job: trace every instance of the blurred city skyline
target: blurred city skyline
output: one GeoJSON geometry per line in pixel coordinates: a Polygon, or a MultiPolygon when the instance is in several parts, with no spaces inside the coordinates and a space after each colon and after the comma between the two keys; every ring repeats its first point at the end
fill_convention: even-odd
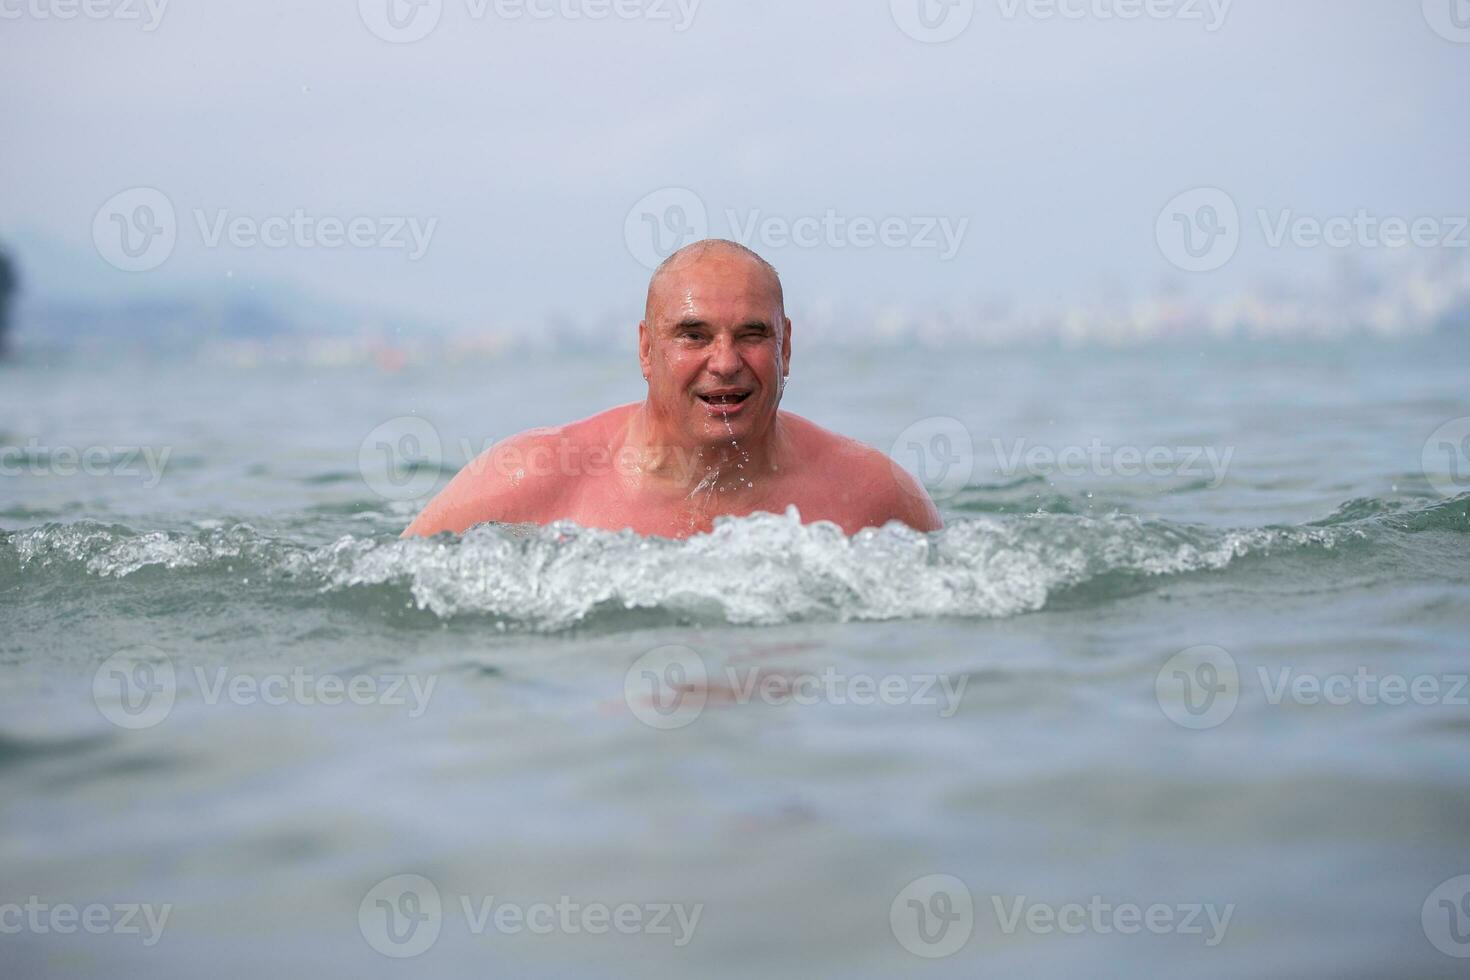
{"type": "MultiPolygon", "coordinates": [[[[819,324],[861,315],[877,336],[913,327],[1023,331],[1046,320],[1058,335],[1087,334],[1090,309],[1104,336],[1176,334],[1187,320],[1210,332],[1264,295],[1290,308],[1293,292],[1315,305],[1297,329],[1335,318],[1387,334],[1465,311],[1470,138],[1462,96],[1470,79],[1470,15],[1450,0],[1403,3],[1236,0],[970,0],[789,4],[711,0],[366,0],[313,7],[117,1],[6,0],[0,32],[7,153],[0,157],[0,243],[16,255],[25,291],[21,331],[73,311],[227,306],[253,296],[259,316],[451,335],[545,327],[573,334],[636,323],[650,263],[692,235],[739,238],[782,270],[794,310],[819,324]]],[[[1291,314],[1244,310],[1236,321],[1269,323],[1291,314]]]]}

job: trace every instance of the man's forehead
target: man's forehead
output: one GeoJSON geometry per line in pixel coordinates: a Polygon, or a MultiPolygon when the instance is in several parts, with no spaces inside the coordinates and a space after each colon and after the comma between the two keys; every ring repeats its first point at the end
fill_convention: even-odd
{"type": "Polygon", "coordinates": [[[773,307],[779,304],[779,286],[771,272],[758,262],[737,253],[717,252],[694,257],[662,270],[650,286],[648,314],[660,318],[678,318],[701,313],[711,316],[722,314],[771,316],[773,307]]]}

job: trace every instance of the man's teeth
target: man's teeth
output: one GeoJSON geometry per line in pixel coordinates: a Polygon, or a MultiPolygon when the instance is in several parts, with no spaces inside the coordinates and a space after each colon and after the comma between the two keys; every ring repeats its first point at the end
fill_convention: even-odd
{"type": "Polygon", "coordinates": [[[705,401],[712,404],[736,404],[743,401],[748,395],[748,393],[739,393],[737,394],[709,395],[699,396],[705,401]]]}

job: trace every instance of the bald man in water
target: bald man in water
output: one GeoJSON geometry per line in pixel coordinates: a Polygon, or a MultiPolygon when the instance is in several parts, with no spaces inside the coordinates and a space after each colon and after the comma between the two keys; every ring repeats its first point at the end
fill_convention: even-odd
{"type": "Polygon", "coordinates": [[[621,406],[558,428],[534,429],[500,442],[465,467],[404,532],[404,536],[426,536],[446,531],[459,533],[483,521],[544,524],[563,519],[588,527],[678,538],[711,530],[716,518],[797,508],[804,522],[831,521],[849,535],[896,520],[923,532],[942,527],[938,511],[923,488],[883,453],[778,408],[791,364],[791,321],[785,316],[783,291],[777,272],[756,253],[734,242],[708,240],[689,245],[667,258],[650,280],[644,321],[639,324],[639,358],[648,389],[644,402],[621,406]]]}

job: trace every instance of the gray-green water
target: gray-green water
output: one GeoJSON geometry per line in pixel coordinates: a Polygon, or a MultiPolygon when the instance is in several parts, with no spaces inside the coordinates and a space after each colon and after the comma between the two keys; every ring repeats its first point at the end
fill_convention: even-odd
{"type": "Polygon", "coordinates": [[[488,440],[638,397],[627,358],[487,362],[381,372],[371,367],[29,358],[0,371],[0,959],[5,977],[316,976],[1462,976],[1469,948],[1470,795],[1470,553],[1470,401],[1465,343],[1442,338],[1395,346],[1161,347],[1111,351],[808,353],[794,371],[787,407],[895,453],[936,480],[948,529],[930,538],[892,527],[853,539],[779,515],[732,522],[684,544],[560,528],[476,530],[461,541],[397,542],[419,480],[440,483],[488,440]]]}

